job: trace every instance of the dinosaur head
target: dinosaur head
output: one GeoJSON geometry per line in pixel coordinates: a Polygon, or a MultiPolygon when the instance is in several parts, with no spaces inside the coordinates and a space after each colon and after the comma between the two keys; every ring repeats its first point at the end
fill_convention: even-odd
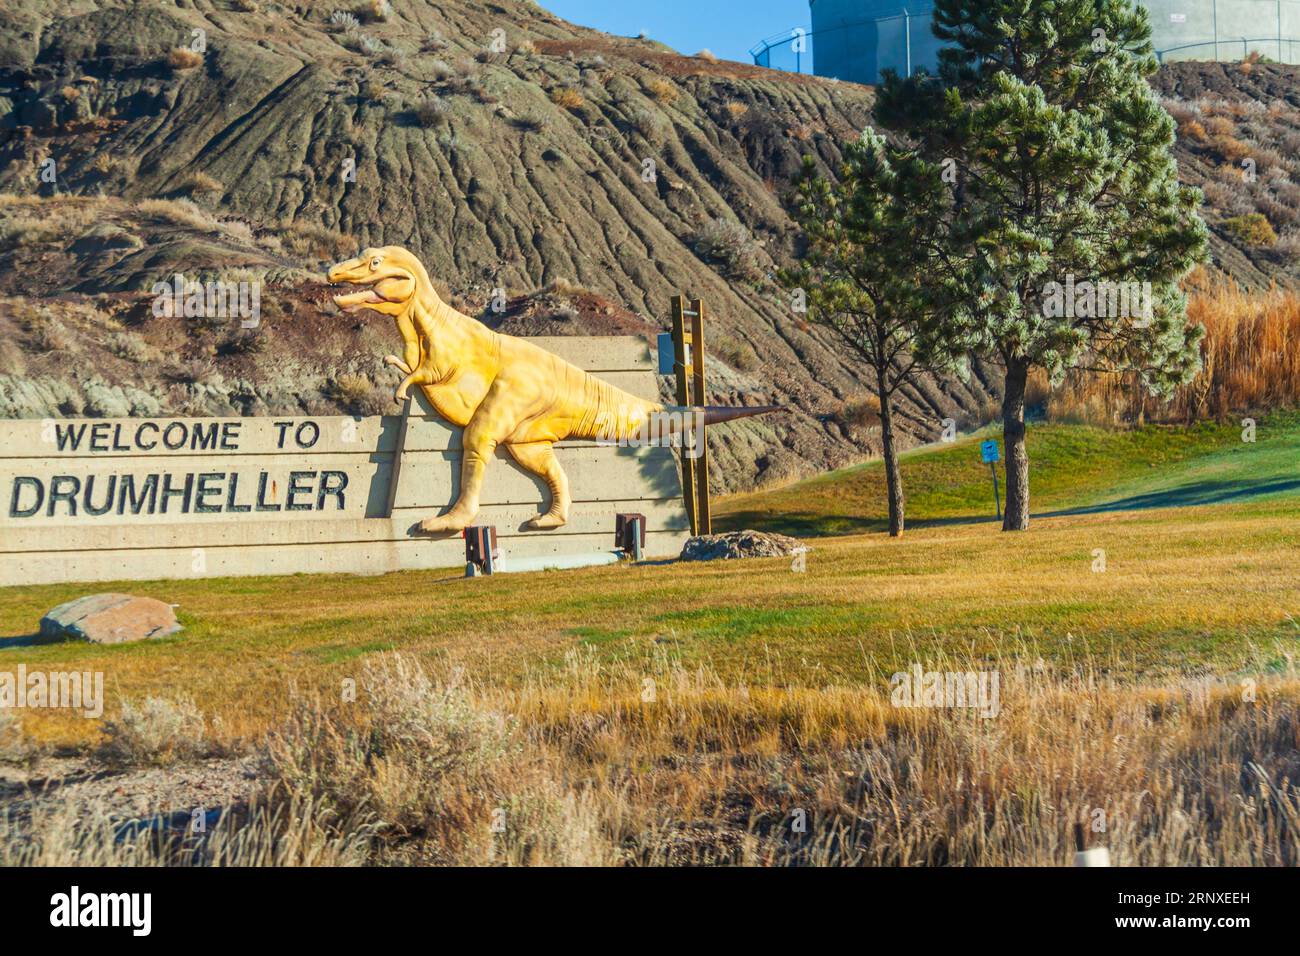
{"type": "Polygon", "coordinates": [[[426,289],[430,286],[427,274],[416,257],[400,246],[366,248],[358,257],[334,265],[328,270],[327,277],[331,284],[345,284],[358,287],[358,291],[335,295],[332,300],[347,313],[367,308],[392,316],[400,315],[408,308],[422,280],[426,289]]]}

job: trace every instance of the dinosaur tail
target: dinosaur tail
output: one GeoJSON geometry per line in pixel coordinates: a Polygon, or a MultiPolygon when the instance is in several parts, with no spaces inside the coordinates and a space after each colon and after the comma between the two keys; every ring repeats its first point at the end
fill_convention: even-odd
{"type": "Polygon", "coordinates": [[[684,406],[668,405],[662,407],[662,412],[668,413],[670,421],[680,421],[689,424],[694,415],[703,415],[703,424],[707,426],[768,413],[784,410],[783,406],[768,405],[760,406],[684,406]]]}

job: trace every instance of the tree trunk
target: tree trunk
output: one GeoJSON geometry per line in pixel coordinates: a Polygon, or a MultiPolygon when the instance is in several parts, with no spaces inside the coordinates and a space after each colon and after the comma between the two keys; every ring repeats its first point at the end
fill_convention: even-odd
{"type": "Polygon", "coordinates": [[[1024,419],[1026,382],[1030,364],[1020,358],[1007,361],[1003,407],[1006,489],[1003,531],[1027,530],[1029,522],[1029,496],[1028,461],[1025,443],[1025,430],[1024,419]]]}
{"type": "Polygon", "coordinates": [[[880,408],[882,447],[887,487],[889,514],[889,534],[893,537],[901,536],[904,529],[904,497],[892,421],[891,396],[883,373],[878,373],[878,396],[880,408]]]}

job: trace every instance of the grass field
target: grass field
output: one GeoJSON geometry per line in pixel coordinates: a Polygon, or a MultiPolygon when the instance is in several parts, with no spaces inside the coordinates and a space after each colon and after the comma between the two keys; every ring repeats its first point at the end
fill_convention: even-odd
{"type": "MultiPolygon", "coordinates": [[[[119,647],[35,643],[31,637],[44,610],[87,590],[75,585],[9,589],[0,595],[0,667],[103,670],[111,709],[122,697],[191,695],[209,715],[220,739],[256,739],[287,718],[297,691],[334,687],[379,651],[400,650],[465,671],[481,686],[519,687],[570,666],[575,652],[597,663],[645,671],[664,665],[706,667],[723,681],[758,686],[887,685],[888,675],[917,661],[1039,659],[1067,668],[1081,661],[1103,673],[1149,679],[1284,672],[1300,642],[1300,590],[1294,568],[1300,537],[1300,416],[1278,416],[1260,423],[1255,444],[1242,443],[1240,426],[1212,425],[1113,432],[1084,426],[1036,425],[1030,431],[1035,519],[1028,534],[1003,535],[994,523],[987,467],[978,463],[977,436],[904,457],[912,530],[900,541],[862,532],[882,527],[883,488],[876,462],[785,488],[721,502],[721,522],[816,537],[803,574],[782,559],[706,565],[654,564],[465,579],[452,572],[411,572],[375,578],[313,576],[131,583],[120,588],[177,603],[186,631],[169,639],[119,647]]],[[[83,744],[98,732],[93,722],[47,713],[29,713],[24,726],[36,738],[50,743],[83,744]]]]}

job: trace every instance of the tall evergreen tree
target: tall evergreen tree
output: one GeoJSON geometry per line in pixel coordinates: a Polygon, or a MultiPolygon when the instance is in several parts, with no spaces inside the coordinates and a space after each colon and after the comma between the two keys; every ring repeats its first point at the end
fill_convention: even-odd
{"type": "Polygon", "coordinates": [[[942,182],[940,169],[913,152],[889,148],[882,136],[869,129],[846,148],[837,180],[821,178],[811,157],[806,158],[791,211],[807,243],[797,267],[781,273],[786,286],[804,290],[809,318],[834,329],[848,349],[871,368],[878,400],[891,536],[903,534],[905,502],[898,460],[893,401],[896,391],[925,372],[950,368],[956,364],[958,337],[946,334],[950,283],[934,263],[946,211],[952,204],[951,192],[942,182]]]}
{"type": "Polygon", "coordinates": [[[1198,214],[1200,192],[1179,185],[1172,150],[1175,126],[1145,81],[1156,69],[1146,12],[1128,0],[935,0],[933,32],[951,46],[941,52],[938,76],[887,77],[874,109],[877,123],[906,137],[929,161],[943,164],[954,191],[945,242],[971,283],[967,291],[978,346],[1005,365],[1003,417],[1007,478],[1004,530],[1024,530],[1029,520],[1029,483],[1024,421],[1026,381],[1032,367],[1044,368],[1055,381],[1071,366],[1138,370],[1144,386],[1161,395],[1194,376],[1199,362],[1200,327],[1189,328],[1179,281],[1205,255],[1206,229],[1198,214]],[[1103,294],[1115,290],[1112,284],[1136,283],[1150,295],[1124,314],[1103,294]]]}

